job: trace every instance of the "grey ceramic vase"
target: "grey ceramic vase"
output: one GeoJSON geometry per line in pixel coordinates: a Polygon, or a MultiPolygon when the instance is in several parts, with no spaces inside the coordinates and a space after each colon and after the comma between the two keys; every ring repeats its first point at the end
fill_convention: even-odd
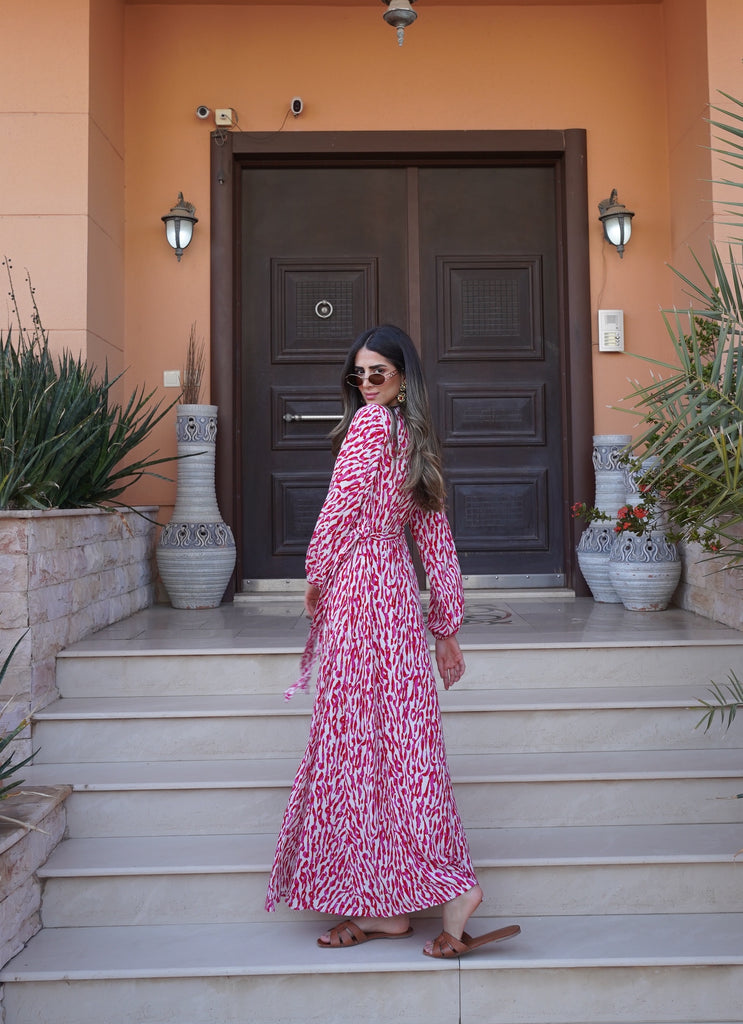
{"type": "MultiPolygon", "coordinates": [[[[593,463],[595,475],[595,507],[615,519],[619,508],[625,503],[626,485],[624,466],[620,459],[623,452],[631,440],[631,435],[626,434],[593,435],[593,463]]],[[[577,549],[577,559],[582,574],[595,600],[604,603],[620,603],[621,599],[612,584],[609,572],[609,558],[615,535],[612,521],[597,521],[588,525],[581,536],[577,549]]]]}
{"type": "Polygon", "coordinates": [[[621,599],[617,593],[611,581],[609,571],[609,558],[615,535],[613,524],[605,521],[588,524],[581,537],[577,549],[577,556],[580,569],[595,601],[605,603],[620,603],[621,599]]]}
{"type": "Polygon", "coordinates": [[[162,531],[157,550],[157,562],[160,575],[173,607],[185,609],[213,608],[220,604],[236,562],[236,548],[232,531],[222,518],[217,503],[215,485],[215,457],[218,407],[211,405],[178,405],[176,427],[178,456],[188,456],[179,459],[176,502],[171,520],[162,531]]]}
{"type": "Polygon", "coordinates": [[[626,476],[624,464],[621,460],[623,453],[632,440],[630,434],[593,435],[593,463],[595,475],[595,507],[615,518],[618,510],[624,504],[626,499],[626,476]]]}
{"type": "Polygon", "coordinates": [[[631,611],[660,611],[667,607],[678,584],[681,572],[681,561],[676,545],[669,541],[663,529],[654,529],[642,535],[627,532],[618,535],[613,544],[609,561],[610,580],[625,607],[631,611]]]}

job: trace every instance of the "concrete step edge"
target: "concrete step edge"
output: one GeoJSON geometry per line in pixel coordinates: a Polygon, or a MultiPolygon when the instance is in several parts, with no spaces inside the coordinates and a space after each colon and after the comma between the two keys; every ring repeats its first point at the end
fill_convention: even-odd
{"type": "MultiPolygon", "coordinates": [[[[513,939],[482,948],[470,957],[441,963],[421,955],[422,942],[440,931],[440,920],[417,919],[413,937],[395,942],[371,942],[352,950],[330,951],[316,947],[317,921],[177,926],[166,925],[43,929],[0,973],[0,983],[61,980],[132,979],[317,974],[452,970],[511,970],[613,967],[657,968],[680,966],[743,966],[743,914],[693,914],[534,918],[524,919],[522,934],[513,939]]],[[[477,935],[514,922],[484,917],[477,921],[477,935]]]]}
{"type": "MultiPolygon", "coordinates": [[[[474,864],[479,868],[528,867],[579,865],[645,865],[735,863],[735,855],[743,846],[743,825],[713,825],[566,827],[467,829],[474,864]]],[[[270,869],[275,842],[274,833],[199,836],[75,838],[64,840],[38,872],[40,878],[114,877],[128,875],[192,874],[265,872],[270,869]]]]}
{"type": "MultiPolygon", "coordinates": [[[[711,778],[743,780],[740,750],[732,749],[698,749],[537,753],[513,753],[472,755],[454,754],[447,758],[454,783],[590,781],[654,779],[694,779],[711,778]]],[[[23,771],[26,784],[48,785],[69,784],[75,790],[247,788],[281,788],[291,785],[297,768],[298,758],[282,758],[146,762],[36,763],[23,771]]]]}
{"type": "MultiPolygon", "coordinates": [[[[278,717],[309,716],[312,710],[311,695],[298,695],[290,702],[283,701],[281,695],[248,694],[176,695],[170,696],[108,696],[58,699],[34,714],[34,721],[111,720],[246,717],[278,717]]],[[[441,694],[441,711],[444,716],[465,713],[513,712],[579,710],[676,709],[687,710],[694,705],[705,686],[684,685],[675,686],[578,687],[456,691],[441,694]]]]}

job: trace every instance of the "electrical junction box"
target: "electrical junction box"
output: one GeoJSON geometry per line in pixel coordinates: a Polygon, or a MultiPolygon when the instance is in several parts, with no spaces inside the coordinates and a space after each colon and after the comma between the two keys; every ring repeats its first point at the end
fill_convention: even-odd
{"type": "Polygon", "coordinates": [[[598,347],[600,352],[624,352],[624,325],[623,310],[598,310],[598,347]]]}
{"type": "Polygon", "coordinates": [[[217,108],[215,111],[215,122],[216,126],[231,127],[235,122],[233,108],[217,108]]]}

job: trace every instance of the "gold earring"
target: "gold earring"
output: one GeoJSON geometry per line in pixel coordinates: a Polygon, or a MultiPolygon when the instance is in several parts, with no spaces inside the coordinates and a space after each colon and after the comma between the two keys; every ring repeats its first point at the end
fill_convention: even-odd
{"type": "Polygon", "coordinates": [[[399,392],[397,396],[397,401],[399,405],[405,404],[406,400],[406,384],[404,379],[401,383],[399,392]]]}

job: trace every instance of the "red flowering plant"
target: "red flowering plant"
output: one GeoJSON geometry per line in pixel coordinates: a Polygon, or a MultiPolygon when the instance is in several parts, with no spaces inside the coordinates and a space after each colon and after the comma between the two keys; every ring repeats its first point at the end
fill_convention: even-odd
{"type": "Polygon", "coordinates": [[[721,544],[719,536],[712,530],[705,528],[699,528],[692,524],[679,524],[673,520],[672,503],[662,497],[654,485],[646,478],[641,480],[636,484],[641,501],[623,505],[614,516],[584,502],[576,502],[571,507],[571,514],[574,519],[582,519],[589,525],[595,522],[605,521],[614,523],[613,529],[615,533],[620,534],[627,532],[642,536],[656,529],[663,529],[670,542],[692,541],[700,544],[705,551],[713,554],[719,552],[721,544]]]}
{"type": "Polygon", "coordinates": [[[614,529],[616,533],[630,532],[642,536],[657,526],[657,496],[652,490],[649,484],[639,481],[638,488],[642,501],[633,505],[628,503],[619,508],[614,529]]]}
{"type": "Polygon", "coordinates": [[[571,514],[573,519],[584,519],[588,525],[597,521],[609,521],[613,519],[611,515],[601,510],[594,506],[590,506],[585,502],[576,502],[571,507],[571,514]]]}
{"type": "Polygon", "coordinates": [[[615,533],[630,532],[641,535],[653,528],[653,520],[649,510],[643,503],[635,505],[625,504],[618,511],[614,529],[615,533]]]}
{"type": "Polygon", "coordinates": [[[618,510],[614,530],[618,534],[629,532],[641,536],[654,530],[662,529],[670,542],[692,541],[700,544],[705,551],[716,554],[720,549],[720,537],[710,528],[700,528],[692,524],[680,524],[673,519],[673,503],[658,492],[655,482],[651,485],[647,477],[639,480],[637,486],[641,501],[635,504],[627,503],[618,510]]]}

